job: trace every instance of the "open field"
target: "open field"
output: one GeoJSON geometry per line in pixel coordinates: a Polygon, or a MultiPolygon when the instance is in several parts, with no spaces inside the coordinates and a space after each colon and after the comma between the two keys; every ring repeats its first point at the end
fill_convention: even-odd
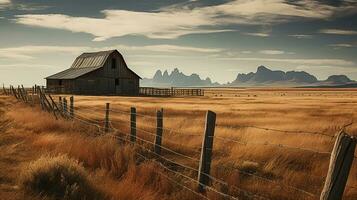
{"type": "MultiPolygon", "coordinates": [[[[176,98],[75,96],[75,114],[78,119],[84,119],[94,124],[102,125],[105,112],[105,103],[110,103],[111,126],[119,131],[120,135],[130,133],[130,106],[137,108],[137,132],[139,138],[153,142],[156,125],[156,110],[164,108],[164,118],[163,146],[181,154],[163,151],[163,156],[178,163],[197,169],[204,128],[205,114],[208,109],[217,113],[217,119],[213,151],[212,175],[229,183],[229,187],[213,181],[213,186],[218,190],[243,199],[255,199],[259,197],[269,199],[318,199],[326,176],[331,151],[335,141],[333,137],[341,128],[357,119],[357,90],[281,89],[211,89],[205,92],[205,97],[176,98]]],[[[22,145],[21,140],[28,141],[24,148],[29,148],[27,159],[14,162],[23,164],[44,154],[66,154],[84,163],[84,167],[91,172],[90,180],[94,183],[104,183],[99,189],[113,199],[134,199],[145,194],[147,199],[198,199],[194,195],[153,172],[160,169],[152,163],[133,164],[133,152],[138,151],[129,146],[120,145],[107,138],[89,138],[79,133],[95,131],[95,127],[83,130],[77,123],[63,122],[56,121],[47,114],[39,114],[39,110],[28,108],[12,100],[9,106],[3,103],[5,119],[17,125],[6,131],[6,137],[20,137],[17,141],[22,145]],[[114,151],[118,151],[119,156],[112,158],[114,151]],[[106,159],[111,160],[108,165],[104,163],[106,159]],[[114,161],[116,168],[111,168],[114,161]],[[115,193],[116,189],[122,192],[115,193]]],[[[357,199],[357,158],[353,164],[343,199],[357,199]]],[[[345,128],[347,133],[357,136],[357,124],[353,124],[345,128]]],[[[178,169],[176,171],[196,179],[197,175],[194,171],[178,169]]],[[[177,181],[192,186],[189,182],[178,176],[171,176],[177,181]]],[[[224,199],[218,195],[210,192],[207,196],[211,199],[224,199]]],[[[142,144],[149,148],[151,144],[142,144]]]]}
{"type": "MultiPolygon", "coordinates": [[[[205,92],[208,97],[196,98],[171,98],[99,97],[77,96],[75,103],[79,114],[99,121],[103,119],[105,102],[111,103],[111,119],[114,127],[125,133],[129,133],[129,111],[131,106],[136,106],[138,115],[137,122],[139,136],[150,141],[154,141],[154,136],[149,133],[155,133],[156,120],[154,116],[157,109],[164,108],[164,138],[163,145],[190,157],[199,159],[199,152],[201,145],[204,126],[205,112],[211,110],[217,113],[217,122],[213,154],[213,171],[214,177],[219,177],[247,191],[278,199],[299,197],[301,199],[311,197],[288,186],[291,186],[318,195],[323,186],[325,176],[328,168],[329,156],[326,152],[331,152],[334,142],[333,138],[311,133],[316,132],[333,136],[345,125],[356,120],[357,96],[356,91],[342,90],[290,89],[270,89],[266,90],[258,89],[248,90],[210,90],[205,92]],[[274,183],[252,176],[242,174],[242,173],[231,168],[249,172],[274,181],[274,183]],[[254,128],[254,126],[273,129],[292,131],[301,131],[301,133],[290,133],[254,128]],[[278,147],[273,144],[281,144],[291,148],[278,147]],[[313,150],[321,153],[306,151],[301,149],[313,150]],[[281,192],[281,185],[287,192],[281,192]],[[239,144],[239,142],[248,143],[245,145],[239,144]],[[263,145],[267,143],[274,145],[263,145]]],[[[354,163],[348,183],[348,187],[345,193],[347,199],[357,196],[356,186],[357,182],[357,167],[354,163]]],[[[173,155],[168,152],[166,156],[180,162],[195,168],[199,167],[198,162],[173,155]]],[[[353,124],[346,129],[349,134],[356,134],[357,125],[353,124]]]]}

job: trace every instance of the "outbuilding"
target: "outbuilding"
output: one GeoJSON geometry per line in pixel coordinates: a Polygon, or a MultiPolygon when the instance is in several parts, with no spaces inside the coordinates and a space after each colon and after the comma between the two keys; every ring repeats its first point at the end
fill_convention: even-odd
{"type": "Polygon", "coordinates": [[[47,90],[59,93],[66,93],[92,95],[139,95],[139,80],[142,78],[139,76],[128,67],[122,55],[116,50],[111,50],[109,51],[104,51],[88,53],[84,53],[77,57],[70,68],[50,76],[46,78],[47,90]]]}

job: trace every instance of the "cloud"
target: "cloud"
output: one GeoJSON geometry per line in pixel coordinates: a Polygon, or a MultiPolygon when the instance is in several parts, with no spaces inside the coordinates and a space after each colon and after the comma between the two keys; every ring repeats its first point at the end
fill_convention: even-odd
{"type": "Polygon", "coordinates": [[[169,45],[157,45],[137,46],[117,45],[105,47],[99,47],[77,46],[37,46],[31,45],[29,46],[25,46],[5,48],[0,48],[0,58],[30,59],[33,59],[36,54],[61,53],[67,53],[77,55],[83,52],[100,51],[111,49],[117,49],[120,51],[124,50],[129,51],[139,51],[162,52],[173,53],[178,52],[211,53],[218,53],[224,51],[224,49],[216,48],[204,48],[187,46],[169,45]]]}
{"type": "Polygon", "coordinates": [[[310,39],[314,36],[310,35],[302,34],[295,34],[293,35],[289,35],[290,37],[294,37],[300,39],[310,39]]]}
{"type": "Polygon", "coordinates": [[[86,47],[76,46],[77,47],[69,46],[34,46],[31,45],[27,46],[16,47],[4,48],[0,48],[0,57],[4,58],[25,59],[30,59],[35,58],[31,55],[37,54],[54,53],[66,53],[77,54],[84,50],[88,50],[90,48],[86,47]]]}
{"type": "Polygon", "coordinates": [[[113,47],[118,49],[135,50],[144,50],[148,51],[167,52],[189,52],[208,53],[216,53],[224,51],[224,49],[218,48],[203,48],[186,46],[170,45],[156,45],[138,46],[131,46],[119,45],[113,47]]]}
{"type": "Polygon", "coordinates": [[[255,58],[251,57],[247,58],[242,58],[236,57],[238,58],[220,58],[220,60],[227,60],[246,61],[253,61],[272,62],[279,62],[295,64],[306,65],[326,65],[345,66],[351,66],[356,64],[354,62],[342,59],[301,59],[281,58],[255,58]]]}
{"type": "Polygon", "coordinates": [[[10,4],[12,2],[9,0],[0,0],[0,4],[10,4]]]}
{"type": "Polygon", "coordinates": [[[2,10],[2,9],[7,7],[11,5],[11,1],[9,0],[0,0],[0,10],[2,10]]]}
{"type": "Polygon", "coordinates": [[[285,54],[285,52],[280,50],[263,50],[259,51],[261,54],[272,55],[278,55],[285,54]]]}
{"type": "Polygon", "coordinates": [[[263,37],[268,37],[271,35],[268,33],[244,33],[242,34],[252,36],[263,37]]]}
{"type": "MultiPolygon", "coordinates": [[[[232,31],[220,27],[227,25],[248,24],[253,25],[281,23],[299,18],[312,19],[327,19],[349,9],[349,13],[356,13],[348,4],[338,7],[328,5],[312,0],[302,0],[294,4],[286,0],[234,0],[217,5],[200,7],[190,6],[185,6],[179,4],[154,11],[141,11],[115,10],[103,10],[104,18],[82,17],[77,17],[61,14],[37,14],[17,15],[14,19],[16,23],[33,26],[56,29],[61,29],[76,32],[88,33],[94,36],[94,41],[102,41],[110,38],[128,35],[142,35],[151,38],[155,38],[170,39],[179,37],[183,35],[202,33],[211,33],[227,31],[232,31]]],[[[267,37],[267,33],[252,33],[249,35],[256,36],[267,37]]],[[[189,4],[197,5],[194,2],[190,1],[189,4]]]]}
{"type": "Polygon", "coordinates": [[[17,64],[0,64],[0,71],[7,71],[16,69],[17,70],[32,70],[37,69],[39,70],[48,69],[57,68],[52,65],[40,64],[33,64],[23,63],[19,63],[17,64]]]}
{"type": "Polygon", "coordinates": [[[333,44],[327,45],[333,47],[335,48],[333,49],[347,48],[354,47],[354,45],[350,44],[341,43],[339,44],[333,44]]]}
{"type": "Polygon", "coordinates": [[[73,17],[59,14],[39,15],[21,15],[17,16],[16,23],[49,28],[69,30],[73,32],[82,32],[91,34],[95,36],[94,41],[102,41],[114,37],[118,37],[128,35],[144,35],[150,38],[162,38],[167,39],[176,38],[180,36],[195,33],[202,33],[221,32],[226,30],[212,30],[199,28],[200,25],[208,25],[212,23],[209,18],[204,15],[204,13],[198,12],[179,11],[173,12],[139,12],[120,10],[106,10],[102,13],[106,16],[104,19],[84,17],[73,17]]]}
{"type": "Polygon", "coordinates": [[[323,29],[319,31],[321,32],[320,33],[328,34],[343,35],[357,35],[357,30],[352,30],[336,29],[323,29]]]}

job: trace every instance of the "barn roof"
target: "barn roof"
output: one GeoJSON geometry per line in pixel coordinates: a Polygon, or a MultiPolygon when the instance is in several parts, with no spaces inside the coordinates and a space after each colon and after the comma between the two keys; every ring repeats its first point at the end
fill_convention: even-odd
{"type": "Polygon", "coordinates": [[[111,50],[109,51],[104,51],[88,53],[84,53],[76,58],[71,67],[72,68],[76,68],[95,67],[103,67],[109,55],[115,51],[117,50],[111,50]]]}
{"type": "Polygon", "coordinates": [[[46,78],[47,79],[74,79],[79,77],[88,73],[96,70],[102,67],[87,67],[85,68],[70,68],[61,72],[55,74],[46,78]]]}
{"type": "MultiPolygon", "coordinates": [[[[63,71],[50,76],[45,79],[74,79],[93,71],[94,71],[104,66],[109,56],[114,52],[116,52],[124,59],[120,53],[116,50],[111,50],[107,51],[103,51],[87,53],[84,53],[77,57],[69,69],[63,71]]],[[[127,69],[136,76],[140,79],[141,79],[141,77],[127,67],[127,69]]]]}

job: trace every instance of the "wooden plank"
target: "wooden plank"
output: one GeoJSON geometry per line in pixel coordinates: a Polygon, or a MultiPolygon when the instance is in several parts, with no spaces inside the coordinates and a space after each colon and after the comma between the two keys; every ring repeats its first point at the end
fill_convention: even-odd
{"type": "Polygon", "coordinates": [[[354,155],[356,144],[356,138],[352,137],[341,131],[337,136],[335,144],[331,155],[329,167],[324,186],[319,200],[341,200],[343,195],[343,194],[347,181],[354,157],[354,155]]]}
{"type": "Polygon", "coordinates": [[[199,169],[198,179],[199,183],[198,188],[199,192],[205,192],[205,186],[207,186],[209,182],[210,178],[209,177],[210,172],[212,155],[213,143],[215,128],[216,119],[216,115],[215,113],[211,111],[207,111],[206,118],[205,131],[203,140],[202,145],[200,162],[199,169]]]}
{"type": "Polygon", "coordinates": [[[108,103],[106,103],[106,107],[105,118],[105,130],[104,130],[106,133],[109,132],[109,114],[110,104],[108,103]]]}
{"type": "Polygon", "coordinates": [[[130,125],[131,129],[130,136],[130,141],[133,143],[137,142],[136,141],[136,109],[135,107],[131,107],[130,118],[130,125]]]}
{"type": "Polygon", "coordinates": [[[72,95],[70,98],[70,117],[73,121],[74,117],[74,98],[72,95]]]}
{"type": "Polygon", "coordinates": [[[156,134],[154,146],[154,152],[159,155],[161,155],[162,136],[163,130],[163,109],[157,111],[157,123],[156,134]]]}

